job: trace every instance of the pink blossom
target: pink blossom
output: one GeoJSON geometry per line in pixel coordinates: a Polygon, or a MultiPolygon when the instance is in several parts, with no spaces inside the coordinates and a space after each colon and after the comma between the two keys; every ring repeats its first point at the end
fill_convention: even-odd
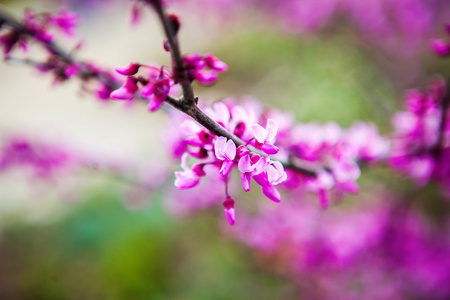
{"type": "Polygon", "coordinates": [[[68,36],[73,36],[74,34],[74,29],[77,25],[78,21],[78,15],[70,11],[65,9],[61,9],[58,13],[50,16],[49,20],[49,24],[59,28],[60,29],[68,36]]]}
{"type": "Polygon", "coordinates": [[[219,73],[227,70],[227,65],[211,54],[207,54],[203,56],[199,54],[188,54],[183,57],[184,64],[185,64],[191,78],[191,80],[196,80],[200,83],[206,85],[213,83],[217,78],[219,73]]]}
{"type": "Polygon", "coordinates": [[[124,84],[118,89],[115,90],[111,92],[110,96],[112,99],[125,100],[131,100],[134,98],[135,94],[139,89],[137,85],[137,79],[133,77],[129,76],[126,80],[124,84]]]}
{"type": "Polygon", "coordinates": [[[160,76],[157,80],[153,82],[149,82],[146,86],[143,87],[141,91],[141,95],[144,99],[148,100],[148,109],[153,112],[157,110],[163,104],[167,97],[170,91],[170,80],[164,76],[160,76]]]}
{"type": "Polygon", "coordinates": [[[200,176],[187,166],[188,153],[184,153],[182,156],[181,161],[181,166],[184,171],[182,172],[179,171],[175,172],[176,179],[174,185],[180,189],[189,189],[196,186],[199,182],[200,180],[200,176]]]}
{"type": "Polygon", "coordinates": [[[220,137],[216,140],[215,145],[215,154],[216,158],[222,161],[222,165],[219,172],[224,176],[227,176],[230,172],[233,166],[235,157],[236,157],[236,146],[232,140],[228,140],[228,142],[227,143],[227,138],[223,137],[220,137]]]}
{"type": "Polygon", "coordinates": [[[266,153],[270,155],[278,153],[279,149],[275,146],[272,143],[275,138],[277,134],[277,125],[275,121],[271,119],[268,119],[266,128],[264,129],[261,125],[257,124],[253,124],[252,128],[254,136],[256,140],[255,145],[257,148],[262,150],[266,153]]]}
{"type": "Polygon", "coordinates": [[[241,180],[243,188],[246,192],[250,191],[251,186],[250,185],[252,176],[258,175],[265,170],[269,163],[269,157],[262,157],[258,155],[253,155],[251,158],[249,153],[241,157],[238,163],[238,168],[241,173],[241,180]]]}

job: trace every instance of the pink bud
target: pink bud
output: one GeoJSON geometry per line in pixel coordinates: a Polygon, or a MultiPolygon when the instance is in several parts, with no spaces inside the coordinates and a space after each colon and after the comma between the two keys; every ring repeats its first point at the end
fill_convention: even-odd
{"type": "Polygon", "coordinates": [[[237,148],[237,156],[239,157],[243,157],[249,154],[249,150],[244,146],[242,145],[237,148]]]}
{"type": "Polygon", "coordinates": [[[129,100],[133,99],[134,95],[138,90],[137,81],[137,79],[133,77],[127,77],[126,81],[125,82],[122,87],[111,92],[110,97],[114,99],[125,100],[129,100]]]}
{"type": "Polygon", "coordinates": [[[132,63],[126,67],[119,68],[115,68],[115,71],[120,74],[122,75],[129,76],[135,75],[138,71],[141,65],[137,63],[132,63]]]}
{"type": "Polygon", "coordinates": [[[166,52],[170,52],[170,44],[168,40],[169,39],[164,39],[163,43],[163,47],[166,52]]]}
{"type": "Polygon", "coordinates": [[[234,225],[235,223],[235,210],[234,206],[235,202],[232,198],[228,197],[227,199],[223,201],[224,211],[228,221],[230,225],[234,225]]]}
{"type": "Polygon", "coordinates": [[[200,177],[205,176],[206,176],[206,174],[203,168],[204,168],[204,164],[200,163],[199,163],[192,165],[192,170],[196,175],[200,177]]]}
{"type": "Polygon", "coordinates": [[[209,53],[204,56],[204,60],[205,60],[207,66],[214,70],[221,72],[226,71],[228,68],[227,64],[226,64],[217,58],[213,55],[209,53]]]}

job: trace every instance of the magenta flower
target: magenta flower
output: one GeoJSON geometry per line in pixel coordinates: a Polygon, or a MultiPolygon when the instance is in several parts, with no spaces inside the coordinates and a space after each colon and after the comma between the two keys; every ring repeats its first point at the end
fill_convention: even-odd
{"type": "Polygon", "coordinates": [[[275,202],[279,203],[281,199],[281,196],[279,192],[274,186],[286,180],[287,179],[287,175],[282,164],[277,161],[270,163],[266,168],[265,172],[260,173],[254,176],[256,182],[261,185],[263,194],[271,200],[275,202]]]}
{"type": "Polygon", "coordinates": [[[261,125],[257,124],[253,124],[252,128],[254,136],[256,140],[255,144],[256,148],[263,150],[266,153],[270,155],[278,153],[279,149],[275,146],[271,144],[275,137],[277,133],[277,125],[275,121],[271,119],[268,119],[266,129],[264,129],[261,125]]]}
{"type": "Polygon", "coordinates": [[[73,36],[75,27],[77,26],[78,20],[78,15],[70,11],[65,9],[61,9],[58,13],[59,14],[51,15],[49,19],[49,24],[59,28],[60,29],[68,36],[73,36]]]}
{"type": "Polygon", "coordinates": [[[199,54],[188,54],[183,57],[184,64],[185,64],[191,78],[191,80],[197,80],[200,84],[208,85],[212,83],[217,79],[219,72],[223,72],[227,70],[227,65],[211,54],[207,54],[203,56],[199,54]]]}
{"type": "Polygon", "coordinates": [[[182,172],[179,171],[175,172],[176,179],[174,185],[180,189],[188,189],[194,187],[198,184],[200,180],[200,176],[204,174],[204,173],[199,175],[198,173],[194,172],[194,170],[189,168],[188,167],[187,165],[188,153],[184,153],[182,156],[181,161],[181,167],[182,167],[184,171],[182,172]]]}
{"type": "Polygon", "coordinates": [[[170,91],[170,80],[162,75],[154,82],[150,82],[145,86],[141,89],[141,95],[144,99],[148,100],[148,109],[153,112],[157,110],[164,102],[168,95],[170,91]]]}
{"type": "Polygon", "coordinates": [[[228,197],[227,199],[223,201],[223,203],[225,215],[230,225],[233,226],[235,223],[235,210],[234,206],[235,202],[232,198],[228,197]]]}
{"type": "Polygon", "coordinates": [[[235,159],[236,155],[236,146],[232,140],[228,140],[228,142],[227,143],[227,138],[223,137],[219,137],[216,141],[214,147],[215,145],[215,154],[216,158],[222,161],[223,161],[220,171],[219,171],[223,176],[227,176],[230,172],[232,168],[234,159],[235,159]]]}
{"type": "Polygon", "coordinates": [[[114,99],[123,100],[132,100],[134,97],[136,92],[138,91],[137,80],[136,78],[129,76],[126,80],[124,84],[118,89],[115,90],[111,92],[110,97],[114,99]]]}
{"type": "Polygon", "coordinates": [[[207,66],[212,69],[216,71],[221,72],[227,71],[228,67],[227,64],[221,61],[211,53],[207,53],[209,54],[205,54],[204,59],[207,66]]]}
{"type": "Polygon", "coordinates": [[[270,161],[269,157],[262,157],[258,155],[253,155],[251,158],[249,152],[240,159],[238,164],[238,168],[241,173],[241,180],[243,188],[246,192],[250,191],[251,187],[250,185],[252,176],[255,176],[263,172],[264,172],[270,161]]]}

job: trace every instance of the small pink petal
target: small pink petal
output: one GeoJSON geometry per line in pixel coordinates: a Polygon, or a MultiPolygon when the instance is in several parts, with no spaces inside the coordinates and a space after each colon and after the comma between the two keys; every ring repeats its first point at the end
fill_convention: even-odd
{"type": "Polygon", "coordinates": [[[231,160],[235,160],[234,159],[236,155],[236,146],[232,140],[229,140],[226,145],[226,147],[224,153],[227,159],[231,160]]]}
{"type": "Polygon", "coordinates": [[[220,72],[226,71],[228,68],[227,64],[217,58],[213,55],[209,53],[204,56],[204,59],[208,67],[210,67],[210,68],[220,72]]]}
{"type": "Polygon", "coordinates": [[[281,199],[281,196],[277,189],[273,186],[271,185],[264,185],[266,186],[262,186],[262,188],[263,194],[271,200],[275,202],[279,203],[281,199]]]}
{"type": "Polygon", "coordinates": [[[212,84],[217,78],[218,74],[217,75],[217,71],[211,70],[201,70],[197,72],[196,71],[195,79],[200,83],[206,85],[212,84]]]}
{"type": "Polygon", "coordinates": [[[225,151],[227,140],[227,138],[220,136],[216,141],[214,145],[215,155],[219,160],[225,160],[224,149],[225,151]]]}
{"type": "Polygon", "coordinates": [[[238,168],[241,173],[251,172],[255,169],[254,168],[251,163],[250,157],[251,156],[247,155],[241,158],[238,163],[238,168]]]}
{"type": "Polygon", "coordinates": [[[251,175],[248,173],[241,173],[241,181],[244,191],[246,192],[250,191],[251,187],[251,175]]]}
{"type": "Polygon", "coordinates": [[[267,135],[267,133],[266,131],[261,125],[257,124],[253,124],[252,127],[252,129],[254,136],[259,143],[264,143],[265,139],[267,135]]]}
{"type": "Polygon", "coordinates": [[[129,76],[135,75],[138,71],[141,65],[136,63],[131,63],[131,64],[125,67],[115,68],[115,71],[120,74],[122,75],[129,76]]]}
{"type": "Polygon", "coordinates": [[[221,175],[226,176],[229,174],[233,166],[233,161],[228,160],[224,160],[226,161],[223,161],[221,168],[219,172],[221,175]]]}
{"type": "Polygon", "coordinates": [[[160,107],[164,102],[165,101],[162,101],[156,97],[153,96],[153,95],[148,98],[148,110],[152,112],[153,112],[159,109],[160,107]]]}
{"type": "Polygon", "coordinates": [[[268,119],[266,128],[267,134],[266,138],[264,139],[267,141],[272,141],[275,137],[277,134],[277,123],[272,119],[268,119]]]}
{"type": "Polygon", "coordinates": [[[265,171],[270,162],[270,161],[269,157],[262,157],[258,156],[261,158],[254,163],[253,168],[252,175],[257,175],[265,171]]]}
{"type": "Polygon", "coordinates": [[[279,148],[274,145],[270,144],[267,142],[264,143],[260,145],[262,146],[256,147],[258,148],[265,152],[266,154],[271,155],[277,154],[279,152],[279,148]]]}
{"type": "Polygon", "coordinates": [[[176,177],[174,185],[178,188],[181,189],[187,189],[195,187],[199,183],[200,179],[198,176],[197,176],[192,172],[182,172],[178,171],[174,173],[176,177]]]}
{"type": "Polygon", "coordinates": [[[130,100],[134,98],[134,93],[132,93],[123,87],[120,88],[115,90],[111,92],[110,96],[112,99],[125,100],[130,100]]]}
{"type": "Polygon", "coordinates": [[[237,153],[238,157],[242,157],[249,154],[249,150],[244,146],[242,145],[237,148],[237,153]]]}

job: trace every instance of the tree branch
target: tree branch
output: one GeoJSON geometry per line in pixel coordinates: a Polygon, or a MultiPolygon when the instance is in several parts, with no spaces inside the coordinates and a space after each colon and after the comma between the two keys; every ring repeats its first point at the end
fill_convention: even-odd
{"type": "MultiPolygon", "coordinates": [[[[177,40],[165,13],[160,5],[155,5],[168,39],[176,68],[182,70],[185,77],[181,83],[183,91],[183,96],[180,100],[169,95],[165,101],[178,110],[190,116],[216,136],[222,136],[232,140],[238,146],[245,145],[254,153],[261,155],[265,155],[255,148],[247,145],[245,142],[232,133],[227,130],[203,112],[196,104],[197,100],[194,96],[193,89],[180,54],[177,40]]],[[[92,78],[96,79],[114,89],[120,88],[120,84],[112,80],[108,72],[95,72],[87,63],[76,60],[55,43],[38,40],[53,55],[63,60],[69,64],[75,64],[81,68],[77,76],[84,80],[92,78]]],[[[33,38],[33,32],[5,12],[0,5],[0,24],[6,25],[19,32],[33,38]]],[[[317,171],[300,165],[290,160],[285,160],[277,159],[287,168],[296,171],[308,176],[316,176],[317,171]]],[[[23,62],[33,66],[39,63],[26,60],[23,62]]]]}

